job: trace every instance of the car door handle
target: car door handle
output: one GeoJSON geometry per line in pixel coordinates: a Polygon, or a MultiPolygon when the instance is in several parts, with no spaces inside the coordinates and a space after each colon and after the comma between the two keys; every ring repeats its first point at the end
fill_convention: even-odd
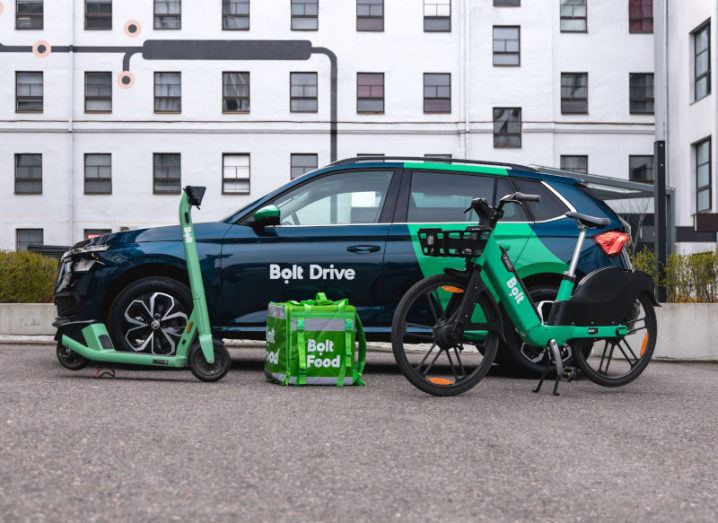
{"type": "Polygon", "coordinates": [[[381,247],[377,245],[354,245],[347,248],[347,251],[360,254],[373,253],[379,251],[381,247]]]}

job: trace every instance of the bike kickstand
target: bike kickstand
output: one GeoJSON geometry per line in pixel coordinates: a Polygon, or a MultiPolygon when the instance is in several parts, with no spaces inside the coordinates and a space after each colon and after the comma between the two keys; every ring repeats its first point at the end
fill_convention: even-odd
{"type": "Polygon", "coordinates": [[[546,358],[546,363],[543,370],[539,381],[536,388],[532,389],[532,392],[537,393],[541,390],[543,384],[550,371],[550,359],[546,350],[544,350],[545,360],[546,358]]]}
{"type": "Polygon", "coordinates": [[[561,381],[561,376],[557,373],[553,389],[553,396],[560,396],[559,392],[558,391],[559,384],[561,381]]]}

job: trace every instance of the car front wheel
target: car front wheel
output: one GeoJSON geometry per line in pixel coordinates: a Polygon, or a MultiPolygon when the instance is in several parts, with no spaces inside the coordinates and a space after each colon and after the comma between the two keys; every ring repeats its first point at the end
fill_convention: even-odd
{"type": "Polygon", "coordinates": [[[192,300],[189,288],[181,282],[167,277],[154,276],[142,278],[127,285],[115,298],[110,308],[107,320],[108,328],[114,343],[118,350],[148,353],[160,355],[175,355],[178,342],[187,324],[191,309],[192,300]]]}

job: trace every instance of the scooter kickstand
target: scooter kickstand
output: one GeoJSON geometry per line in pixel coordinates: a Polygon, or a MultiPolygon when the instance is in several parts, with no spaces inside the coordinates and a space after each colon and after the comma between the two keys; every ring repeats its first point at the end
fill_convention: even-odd
{"type": "Polygon", "coordinates": [[[105,367],[100,366],[95,368],[91,374],[92,379],[99,379],[105,377],[115,378],[115,371],[113,367],[109,366],[105,367]]]}

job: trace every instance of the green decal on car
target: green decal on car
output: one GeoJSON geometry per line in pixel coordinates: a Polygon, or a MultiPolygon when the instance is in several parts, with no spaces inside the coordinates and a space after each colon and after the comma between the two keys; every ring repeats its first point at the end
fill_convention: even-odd
{"type": "Polygon", "coordinates": [[[404,169],[455,171],[466,173],[470,173],[508,176],[508,169],[503,167],[478,165],[456,164],[450,164],[438,162],[404,162],[404,169]]]}

